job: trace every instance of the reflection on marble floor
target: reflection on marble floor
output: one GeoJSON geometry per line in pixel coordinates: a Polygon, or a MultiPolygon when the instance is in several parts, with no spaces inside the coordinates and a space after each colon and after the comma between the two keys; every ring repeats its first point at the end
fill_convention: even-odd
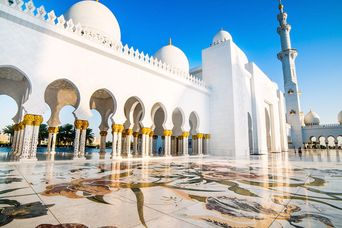
{"type": "Polygon", "coordinates": [[[246,159],[221,159],[214,157],[171,160],[137,161],[95,161],[73,162],[0,163],[0,226],[11,227],[270,227],[342,227],[342,164],[337,156],[337,151],[326,161],[327,153],[319,153],[322,163],[305,153],[300,158],[293,154],[274,154],[246,159]]]}

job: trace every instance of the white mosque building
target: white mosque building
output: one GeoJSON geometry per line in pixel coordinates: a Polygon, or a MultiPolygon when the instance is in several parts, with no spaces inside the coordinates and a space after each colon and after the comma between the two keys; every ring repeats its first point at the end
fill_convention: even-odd
{"type": "MultiPolygon", "coordinates": [[[[13,98],[18,106],[18,112],[14,118],[15,132],[12,149],[15,156],[21,160],[36,160],[36,155],[39,126],[45,120],[49,125],[48,152],[55,153],[56,137],[60,123],[59,115],[62,108],[69,105],[75,108],[74,112],[75,122],[74,159],[83,159],[85,151],[85,134],[93,109],[100,113],[102,121],[99,127],[101,138],[101,151],[104,151],[107,138],[112,138],[112,150],[111,155],[113,159],[136,156],[144,158],[156,156],[158,151],[157,144],[163,142],[163,156],[213,155],[242,157],[251,154],[286,151],[289,145],[298,147],[303,145],[309,126],[303,128],[303,116],[300,111],[298,90],[294,60],[297,52],[291,48],[289,33],[291,28],[286,22],[286,14],[282,9],[278,17],[280,24],[278,31],[281,37],[282,51],[277,55],[283,64],[285,84],[285,93],[279,90],[277,84],[271,81],[255,63],[249,61],[246,55],[234,42],[232,37],[228,32],[221,30],[214,37],[210,46],[202,50],[202,65],[190,71],[188,59],[182,50],[170,43],[151,55],[122,43],[119,23],[113,13],[104,5],[96,1],[87,0],[76,3],[63,15],[57,17],[53,10],[47,13],[43,6],[36,7],[32,1],[24,2],[20,0],[0,0],[0,95],[7,95],[13,98]],[[41,118],[49,109],[52,113],[48,121],[41,118]]],[[[337,126],[337,135],[341,135],[342,124],[337,126]]]]}

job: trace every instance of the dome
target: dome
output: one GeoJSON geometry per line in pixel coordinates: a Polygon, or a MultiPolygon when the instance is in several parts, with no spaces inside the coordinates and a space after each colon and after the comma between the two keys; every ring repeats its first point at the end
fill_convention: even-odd
{"type": "Polygon", "coordinates": [[[304,121],[305,125],[319,125],[320,123],[320,118],[317,113],[313,112],[310,109],[310,112],[305,115],[304,121]]]}
{"type": "Polygon", "coordinates": [[[88,0],[84,0],[86,1],[81,1],[77,3],[70,7],[68,11],[64,15],[66,20],[72,19],[75,25],[79,23],[85,29],[83,30],[101,34],[115,41],[120,42],[121,40],[121,33],[119,25],[117,20],[113,13],[104,5],[96,1],[88,0]]]}
{"type": "Polygon", "coordinates": [[[232,40],[232,36],[228,32],[223,30],[222,28],[214,37],[212,43],[213,45],[221,43],[225,41],[232,40]]]}
{"type": "Polygon", "coordinates": [[[338,121],[342,126],[342,111],[340,111],[338,115],[338,121]]]}
{"type": "Polygon", "coordinates": [[[173,46],[170,41],[169,45],[163,47],[155,53],[154,57],[160,60],[165,63],[181,70],[188,73],[189,71],[189,62],[186,56],[182,50],[177,47],[173,46]]]}

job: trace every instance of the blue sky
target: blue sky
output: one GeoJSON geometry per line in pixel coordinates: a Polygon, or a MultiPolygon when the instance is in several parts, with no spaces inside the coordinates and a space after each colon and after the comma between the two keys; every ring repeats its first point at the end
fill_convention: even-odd
{"type": "MultiPolygon", "coordinates": [[[[250,60],[256,63],[273,81],[277,82],[281,89],[283,88],[281,65],[276,56],[280,49],[279,37],[276,32],[277,24],[276,16],[278,12],[278,0],[175,0],[171,1],[159,0],[101,0],[100,2],[109,7],[116,16],[121,28],[122,41],[149,54],[153,54],[162,46],[168,43],[169,36],[173,38],[173,44],[181,48],[187,55],[192,67],[200,65],[201,61],[201,50],[209,46],[214,35],[221,27],[230,32],[236,44],[246,53],[250,60]]],[[[282,0],[289,15],[288,21],[292,26],[292,47],[298,49],[299,54],[297,60],[297,72],[300,90],[304,93],[301,98],[302,110],[306,113],[311,109],[319,114],[323,123],[337,123],[337,113],[342,110],[342,22],[342,1],[338,0],[311,1],[307,0],[282,0]]],[[[77,0],[33,0],[36,6],[44,5],[47,11],[54,9],[57,15],[62,14],[77,0]]],[[[3,119],[9,121],[10,117],[3,119]]],[[[4,100],[1,96],[0,103],[4,100]]],[[[67,119],[72,119],[71,114],[67,119]]]]}

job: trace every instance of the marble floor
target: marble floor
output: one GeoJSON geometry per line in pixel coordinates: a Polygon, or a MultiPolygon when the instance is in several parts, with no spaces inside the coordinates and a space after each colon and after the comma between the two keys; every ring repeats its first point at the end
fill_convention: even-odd
{"type": "Polygon", "coordinates": [[[70,161],[44,161],[32,163],[14,163],[6,162],[0,163],[0,226],[9,227],[161,227],[321,227],[342,227],[342,164],[340,160],[341,151],[328,151],[307,151],[300,155],[292,153],[271,154],[267,156],[253,156],[249,159],[234,159],[213,157],[197,158],[186,158],[133,161],[90,160],[74,162],[70,161]]]}

